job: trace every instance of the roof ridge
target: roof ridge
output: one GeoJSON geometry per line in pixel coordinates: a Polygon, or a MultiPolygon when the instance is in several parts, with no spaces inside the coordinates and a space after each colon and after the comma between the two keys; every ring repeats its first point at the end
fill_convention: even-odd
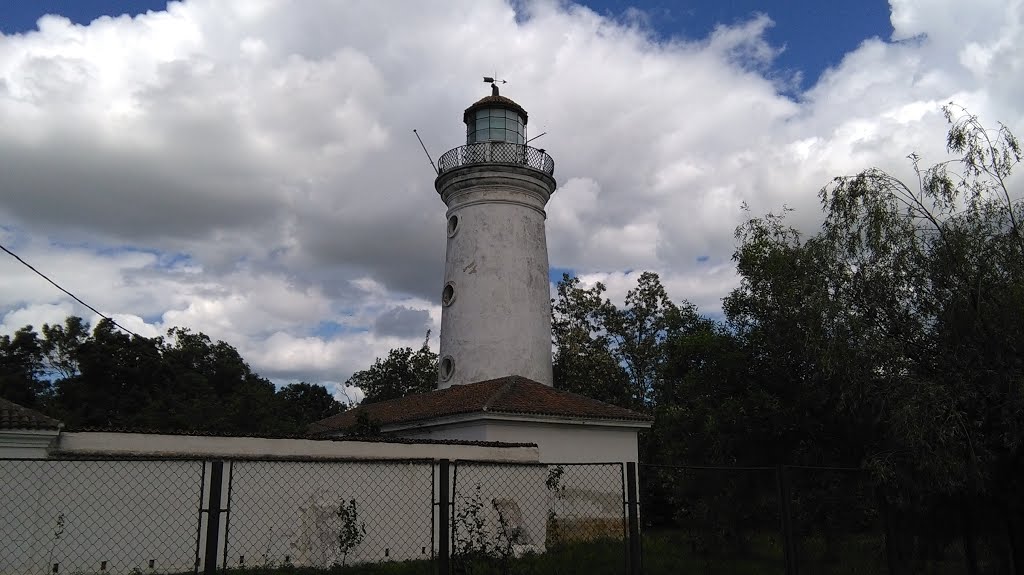
{"type": "Polygon", "coordinates": [[[0,428],[15,429],[63,429],[63,422],[57,419],[44,414],[37,410],[23,406],[7,399],[0,397],[0,428]]]}
{"type": "Polygon", "coordinates": [[[518,376],[513,375],[503,378],[506,380],[501,387],[492,394],[485,402],[482,408],[482,411],[489,411],[494,404],[506,396],[518,379],[518,376]]]}

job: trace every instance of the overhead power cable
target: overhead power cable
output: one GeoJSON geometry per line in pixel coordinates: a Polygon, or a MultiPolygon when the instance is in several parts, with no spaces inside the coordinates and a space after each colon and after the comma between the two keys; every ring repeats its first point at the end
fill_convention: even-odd
{"type": "Polygon", "coordinates": [[[61,291],[102,318],[108,320],[115,326],[127,333],[139,338],[141,338],[141,336],[119,324],[112,318],[100,312],[95,308],[55,282],[47,276],[0,243],[0,250],[2,250],[14,258],[61,291]]]}

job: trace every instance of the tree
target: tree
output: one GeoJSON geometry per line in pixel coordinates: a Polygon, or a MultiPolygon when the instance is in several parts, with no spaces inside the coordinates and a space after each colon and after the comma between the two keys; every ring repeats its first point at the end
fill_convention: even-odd
{"type": "Polygon", "coordinates": [[[955,157],[923,169],[918,156],[910,156],[916,179],[910,184],[875,168],[835,180],[820,192],[825,220],[819,232],[805,239],[775,216],[751,219],[737,232],[741,243],[735,256],[742,283],[724,302],[729,323],[750,350],[752,367],[785,406],[795,407],[800,435],[831,439],[802,444],[793,436],[779,443],[798,460],[860,461],[872,467],[881,482],[918,501],[928,497],[971,497],[975,506],[994,497],[1008,524],[1023,516],[1019,479],[1024,468],[1020,439],[1024,424],[1024,369],[1021,345],[1024,320],[1024,204],[1011,194],[1007,181],[1021,157],[1020,144],[1004,125],[989,131],[972,115],[952,105],[944,108],[949,126],[947,149],[955,157]]]}
{"type": "Polygon", "coordinates": [[[58,417],[70,427],[120,427],[149,428],[160,423],[164,405],[159,401],[166,374],[161,365],[159,340],[130,336],[118,330],[108,318],[97,323],[90,337],[77,347],[75,360],[79,371],[75,376],[58,380],[55,407],[58,417]]]}
{"type": "Polygon", "coordinates": [[[279,405],[281,419],[287,420],[290,432],[301,433],[309,423],[321,420],[341,412],[346,408],[332,396],[324,386],[301,382],[287,385],[276,392],[279,405]]]}
{"type": "Polygon", "coordinates": [[[1021,155],[1019,143],[1004,125],[992,132],[962,109],[951,105],[943,108],[950,126],[946,147],[956,157],[921,170],[918,156],[910,156],[918,179],[913,187],[880,170],[868,170],[853,177],[837,179],[820,194],[827,216],[818,240],[838,261],[830,276],[840,298],[852,312],[850,322],[870,337],[859,345],[874,369],[873,380],[886,380],[886,385],[870,390],[890,407],[884,412],[893,431],[893,442],[908,454],[927,453],[927,458],[903,458],[941,490],[979,489],[995,478],[991,473],[1000,457],[1019,458],[1019,441],[1012,439],[1024,426],[1020,408],[1024,369],[1021,363],[1021,322],[1024,318],[1024,239],[1020,224],[1024,204],[1013,200],[1006,183],[1021,155]]]}
{"type": "Polygon", "coordinates": [[[79,374],[77,356],[78,348],[89,338],[89,326],[82,318],[75,316],[68,316],[63,325],[56,324],[54,325],[44,324],[42,328],[43,339],[42,345],[47,371],[58,379],[64,379],[71,378],[79,374]]]}
{"type": "Polygon", "coordinates": [[[360,521],[356,500],[351,498],[347,503],[343,499],[339,501],[337,515],[339,519],[339,528],[337,538],[339,552],[342,556],[341,567],[345,566],[349,553],[363,541],[366,535],[365,522],[360,521]]]}
{"type": "Polygon", "coordinates": [[[554,387],[617,405],[629,407],[633,402],[629,387],[628,374],[610,350],[610,341],[604,325],[605,311],[611,304],[601,296],[606,287],[599,282],[589,289],[581,288],[579,278],[564,274],[556,286],[557,296],[552,302],[552,336],[555,349],[553,360],[554,387]]]}
{"type": "Polygon", "coordinates": [[[274,385],[254,372],[234,347],[222,341],[213,342],[208,336],[181,328],[173,328],[167,332],[174,345],[164,345],[163,353],[173,377],[173,393],[169,394],[182,404],[183,408],[194,415],[188,419],[203,429],[243,434],[256,433],[287,433],[292,431],[291,422],[279,413],[274,385]],[[195,393],[191,401],[182,397],[183,392],[195,393]]]}
{"type": "Polygon", "coordinates": [[[429,330],[422,346],[417,350],[408,347],[392,349],[385,359],[377,358],[371,368],[354,373],[346,383],[347,386],[359,387],[365,393],[363,403],[371,403],[394,399],[417,393],[425,393],[436,388],[438,356],[428,348],[429,330]]]}
{"type": "MultiPolygon", "coordinates": [[[[564,274],[557,286],[557,296],[552,302],[552,316],[555,386],[629,408],[646,410],[652,409],[656,402],[655,395],[665,358],[665,342],[671,330],[684,326],[684,314],[668,297],[658,275],[652,272],[644,272],[638,278],[637,287],[626,292],[625,307],[619,308],[602,295],[607,289],[599,282],[587,289],[582,288],[579,279],[564,274]]],[[[689,312],[694,308],[685,302],[682,308],[689,312]]]]}
{"type": "Polygon", "coordinates": [[[665,357],[663,344],[674,321],[678,318],[679,309],[668,297],[658,275],[652,272],[643,272],[638,279],[637,287],[628,291],[625,300],[625,307],[620,309],[608,304],[603,307],[604,322],[612,355],[625,368],[629,378],[631,400],[633,407],[642,409],[652,407],[655,401],[654,394],[665,357]]]}
{"type": "Polygon", "coordinates": [[[0,336],[0,397],[4,398],[29,408],[38,408],[46,398],[49,392],[49,385],[43,377],[42,348],[37,334],[30,325],[17,330],[13,337],[6,335],[0,336]]]}

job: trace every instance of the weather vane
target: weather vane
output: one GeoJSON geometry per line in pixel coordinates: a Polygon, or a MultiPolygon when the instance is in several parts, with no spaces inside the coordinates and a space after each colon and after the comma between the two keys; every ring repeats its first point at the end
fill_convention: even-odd
{"type": "Polygon", "coordinates": [[[497,84],[499,83],[504,84],[508,81],[501,79],[495,79],[495,77],[483,77],[483,81],[486,83],[490,83],[492,88],[492,96],[499,96],[499,90],[497,84]]]}

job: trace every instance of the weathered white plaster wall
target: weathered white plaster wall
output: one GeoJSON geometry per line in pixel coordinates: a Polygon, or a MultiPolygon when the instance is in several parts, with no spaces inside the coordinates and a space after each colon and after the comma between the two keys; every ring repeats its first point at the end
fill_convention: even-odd
{"type": "Polygon", "coordinates": [[[488,427],[487,437],[492,441],[509,441],[508,437],[519,437],[519,441],[537,444],[540,450],[539,459],[542,463],[636,462],[638,458],[637,429],[604,427],[597,425],[538,424],[530,422],[493,422],[488,427]]]}
{"type": "Polygon", "coordinates": [[[442,369],[439,388],[471,383],[511,375],[519,375],[548,385],[552,384],[550,336],[550,297],[544,207],[555,187],[554,179],[539,171],[511,166],[478,165],[454,170],[439,177],[435,185],[448,209],[447,218],[457,218],[457,225],[448,232],[444,285],[438,286],[439,294],[449,284],[453,287],[454,297],[450,304],[443,304],[440,343],[442,369]],[[454,362],[451,377],[447,380],[443,377],[445,357],[454,362]]]}
{"type": "Polygon", "coordinates": [[[47,451],[51,444],[55,442],[58,436],[58,430],[0,430],[0,458],[24,458],[37,459],[47,457],[47,451]]]}
{"type": "Polygon", "coordinates": [[[535,443],[539,450],[539,463],[552,463],[638,462],[638,427],[610,426],[599,421],[586,423],[568,422],[517,420],[495,416],[471,421],[455,421],[399,431],[394,431],[395,435],[411,438],[465,440],[470,437],[480,440],[490,441],[535,443]]]}

